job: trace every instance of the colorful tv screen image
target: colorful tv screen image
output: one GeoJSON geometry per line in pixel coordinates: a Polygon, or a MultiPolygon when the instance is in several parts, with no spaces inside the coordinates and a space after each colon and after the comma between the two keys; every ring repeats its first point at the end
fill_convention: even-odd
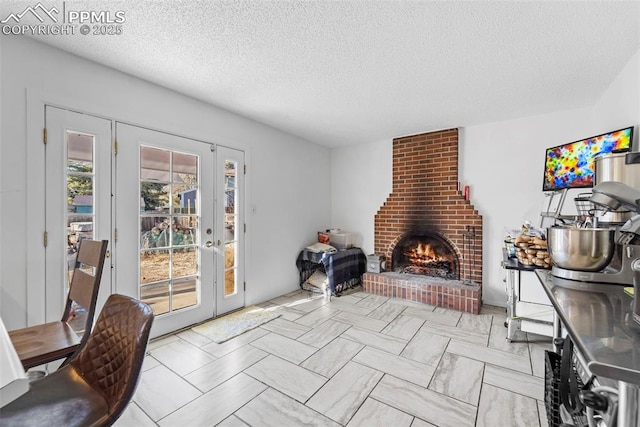
{"type": "Polygon", "coordinates": [[[568,188],[585,188],[593,186],[595,177],[595,159],[600,156],[614,152],[624,152],[630,150],[632,141],[633,127],[627,128],[546,149],[543,191],[553,191],[568,188]]]}

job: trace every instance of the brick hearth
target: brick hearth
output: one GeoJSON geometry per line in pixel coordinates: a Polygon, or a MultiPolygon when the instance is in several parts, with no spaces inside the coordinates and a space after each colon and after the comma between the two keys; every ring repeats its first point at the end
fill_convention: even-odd
{"type": "Polygon", "coordinates": [[[393,191],[375,216],[374,233],[374,248],[376,254],[385,255],[389,272],[377,274],[368,272],[363,279],[364,289],[369,292],[409,299],[433,305],[477,313],[480,307],[482,279],[482,219],[469,200],[465,200],[463,193],[459,187],[458,166],[458,129],[450,129],[393,139],[393,191]],[[426,231],[437,233],[453,247],[460,262],[460,280],[447,280],[426,276],[393,273],[392,256],[394,247],[406,234],[426,231]],[[473,230],[473,239],[468,238],[473,230]]]}
{"type": "Polygon", "coordinates": [[[480,302],[480,285],[473,283],[468,284],[458,280],[450,280],[426,276],[419,276],[390,272],[384,273],[365,273],[363,277],[363,290],[372,294],[395,298],[399,298],[430,305],[478,314],[480,302]]]}

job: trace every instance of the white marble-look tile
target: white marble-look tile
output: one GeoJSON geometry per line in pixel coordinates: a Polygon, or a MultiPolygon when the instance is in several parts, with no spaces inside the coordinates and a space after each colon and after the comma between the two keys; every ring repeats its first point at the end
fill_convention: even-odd
{"type": "Polygon", "coordinates": [[[491,365],[487,365],[485,370],[484,383],[488,384],[517,393],[539,400],[543,400],[545,383],[543,378],[525,374],[515,371],[491,365]]]}
{"type": "Polygon", "coordinates": [[[445,352],[441,359],[430,384],[429,389],[437,392],[473,405],[477,406],[481,389],[484,367],[484,363],[451,353],[445,352]]]}
{"type": "Polygon", "coordinates": [[[160,426],[172,427],[177,426],[194,426],[215,425],[228,417],[267,388],[264,384],[244,374],[241,373],[167,416],[159,422],[160,426]]]}
{"type": "Polygon", "coordinates": [[[164,365],[175,372],[179,375],[183,376],[210,363],[215,360],[214,356],[183,340],[178,340],[157,348],[151,351],[152,356],[164,365]]]}
{"type": "Polygon", "coordinates": [[[508,426],[517,427],[530,427],[538,424],[538,410],[536,400],[534,399],[486,384],[484,384],[478,409],[476,427],[483,427],[508,426]]]}
{"type": "Polygon", "coordinates": [[[453,326],[426,321],[420,330],[430,333],[444,336],[450,338],[464,341],[486,346],[488,341],[489,335],[488,333],[476,332],[472,330],[468,330],[453,326]]]}
{"type": "Polygon", "coordinates": [[[497,306],[486,305],[482,304],[480,308],[480,314],[488,314],[501,317],[503,321],[506,316],[506,308],[497,306]]]}
{"type": "Polygon", "coordinates": [[[526,341],[526,334],[520,331],[516,331],[516,332],[512,342],[507,341],[507,329],[504,325],[504,318],[501,319],[494,316],[489,341],[489,347],[499,350],[523,356],[528,356],[528,349],[526,341]]]}
{"type": "Polygon", "coordinates": [[[397,318],[404,310],[406,307],[398,304],[394,304],[391,300],[386,302],[378,307],[367,316],[370,317],[388,322],[390,322],[397,318]]]}
{"type": "Polygon", "coordinates": [[[404,357],[429,365],[434,367],[438,365],[439,361],[449,342],[449,338],[439,335],[420,330],[415,335],[407,345],[401,354],[404,357]]]}
{"type": "Polygon", "coordinates": [[[185,380],[164,366],[161,365],[146,371],[142,375],[134,396],[134,400],[143,411],[155,421],[160,419],[202,395],[200,391],[185,380]]]}
{"type": "Polygon", "coordinates": [[[278,305],[274,304],[269,301],[265,301],[257,304],[253,304],[256,306],[265,309],[271,308],[278,307],[278,305]]]}
{"type": "MultiPolygon", "coordinates": [[[[352,297],[363,299],[373,294],[371,294],[360,290],[358,291],[354,291],[348,294],[352,297]]],[[[358,288],[353,288],[356,289],[358,288]]]]}
{"type": "Polygon", "coordinates": [[[437,427],[432,424],[418,418],[414,418],[413,423],[412,421],[411,427],[437,427]]]}
{"type": "Polygon", "coordinates": [[[351,360],[372,368],[424,387],[428,386],[434,372],[435,368],[425,364],[370,347],[366,347],[351,360]]]}
{"type": "Polygon", "coordinates": [[[372,399],[367,399],[349,422],[346,427],[386,427],[390,426],[397,427],[410,427],[413,420],[413,416],[398,410],[385,404],[372,399]]]}
{"type": "Polygon", "coordinates": [[[156,423],[147,416],[134,401],[130,403],[120,417],[113,425],[115,427],[128,427],[132,426],[141,427],[155,427],[156,423]]]}
{"type": "Polygon", "coordinates": [[[283,295],[272,299],[268,301],[269,304],[274,305],[280,307],[287,307],[292,306],[297,304],[301,304],[305,302],[312,301],[312,298],[306,298],[308,299],[300,298],[294,298],[283,295]]]}
{"type": "Polygon", "coordinates": [[[235,415],[231,415],[225,419],[220,423],[215,426],[217,427],[250,427],[249,425],[245,423],[235,415]]]}
{"type": "Polygon", "coordinates": [[[431,305],[405,299],[397,298],[393,298],[388,301],[395,304],[400,305],[406,308],[413,308],[419,310],[433,312],[436,308],[436,306],[431,305]]]}
{"type": "Polygon", "coordinates": [[[487,335],[489,334],[491,328],[493,316],[491,315],[485,315],[483,314],[479,315],[468,313],[462,313],[459,321],[457,327],[464,330],[480,334],[487,335]]]}
{"type": "Polygon", "coordinates": [[[269,331],[261,328],[255,328],[236,337],[230,340],[220,344],[213,342],[202,347],[202,350],[204,350],[218,358],[230,353],[247,344],[261,337],[270,333],[269,331]]]}
{"type": "MultiPolygon", "coordinates": [[[[476,407],[441,394],[391,376],[385,375],[372,392],[370,397],[409,414],[441,427],[454,427],[473,426],[476,414],[476,407]]],[[[507,426],[510,424],[495,424],[495,426],[507,426]]]]}
{"type": "Polygon", "coordinates": [[[297,289],[284,295],[285,296],[289,298],[300,299],[305,299],[314,296],[309,291],[302,289],[297,289]]]}
{"type": "Polygon", "coordinates": [[[272,306],[265,309],[273,314],[278,315],[284,320],[291,321],[296,321],[307,313],[291,308],[282,306],[272,306]]]}
{"type": "Polygon", "coordinates": [[[301,336],[308,332],[310,328],[306,326],[290,321],[280,318],[275,319],[260,326],[267,330],[292,339],[296,339],[301,336]]]}
{"type": "Polygon", "coordinates": [[[148,345],[147,346],[147,352],[149,352],[155,349],[173,342],[181,340],[175,335],[168,335],[170,336],[165,336],[159,337],[149,341],[148,345]]]}
{"type": "Polygon", "coordinates": [[[330,305],[331,308],[350,313],[357,314],[362,316],[366,316],[374,310],[356,303],[358,301],[350,301],[343,298],[332,298],[330,305]]]}
{"type": "Polygon", "coordinates": [[[456,354],[487,363],[519,371],[527,374],[531,374],[531,365],[528,356],[521,356],[475,344],[455,340],[451,340],[446,351],[456,354]]]}
{"type": "Polygon", "coordinates": [[[548,345],[540,344],[535,344],[533,343],[529,344],[529,351],[532,367],[533,375],[544,379],[545,373],[545,352],[548,350],[552,351],[552,345],[550,341],[548,345]]]}
{"type": "Polygon", "coordinates": [[[301,367],[272,355],[270,355],[244,371],[245,373],[283,393],[303,403],[307,401],[327,380],[326,378],[301,367]]]}
{"type": "Polygon", "coordinates": [[[268,353],[261,350],[250,345],[246,345],[185,376],[185,379],[202,391],[206,392],[221,384],[260,360],[268,356],[268,353]]]}
{"type": "Polygon", "coordinates": [[[375,310],[389,300],[389,298],[372,294],[361,300],[356,302],[357,304],[370,309],[375,310]]]}
{"type": "Polygon", "coordinates": [[[297,341],[319,348],[323,347],[343,333],[345,331],[351,327],[350,325],[329,319],[297,339],[297,341]]]}
{"type": "Polygon", "coordinates": [[[540,425],[540,427],[549,427],[546,409],[545,404],[543,401],[537,401],[538,410],[540,425]]]}
{"type": "MultiPolygon", "coordinates": [[[[389,324],[382,332],[382,333],[396,337],[401,339],[410,340],[425,322],[423,319],[419,319],[411,316],[399,315],[392,321],[389,324]]],[[[387,305],[391,305],[395,307],[401,307],[396,304],[385,304],[387,305]]]]}
{"type": "Polygon", "coordinates": [[[341,338],[337,338],[321,349],[302,363],[301,366],[325,377],[330,378],[337,372],[356,354],[365,346],[350,340],[341,338]]]}
{"type": "Polygon", "coordinates": [[[339,427],[339,425],[330,419],[285,395],[271,388],[270,387],[246,405],[236,412],[237,416],[249,425],[255,426],[268,427],[297,426],[316,426],[339,427]]]}
{"type": "Polygon", "coordinates": [[[197,333],[190,329],[188,329],[176,334],[179,338],[197,347],[201,347],[212,342],[209,338],[197,333]]]}
{"type": "Polygon", "coordinates": [[[452,326],[456,326],[460,318],[462,313],[457,311],[442,309],[437,307],[432,311],[426,310],[421,308],[407,307],[402,314],[437,323],[452,326]]]}
{"type": "Polygon", "coordinates": [[[160,362],[158,361],[150,355],[150,352],[147,352],[147,354],[144,359],[142,369],[143,372],[147,370],[148,370],[160,365],[160,362]]]}
{"type": "Polygon", "coordinates": [[[275,355],[296,364],[300,363],[317,351],[317,348],[309,345],[274,333],[271,333],[251,342],[251,345],[264,351],[275,355]]]}
{"type": "Polygon", "coordinates": [[[324,305],[314,310],[295,320],[295,322],[307,326],[314,328],[318,326],[335,315],[341,311],[331,308],[330,305],[324,305]]]}
{"type": "Polygon", "coordinates": [[[303,313],[309,313],[314,310],[320,307],[329,303],[328,298],[321,298],[317,299],[310,299],[304,300],[294,301],[288,304],[287,307],[303,313]]]}
{"type": "Polygon", "coordinates": [[[382,377],[382,373],[378,371],[356,363],[350,362],[337,373],[307,402],[307,406],[319,412],[343,425],[348,422],[367,397],[370,392],[382,377]]]}
{"type": "Polygon", "coordinates": [[[375,332],[354,327],[352,327],[343,333],[340,337],[347,339],[395,354],[400,354],[407,344],[406,340],[401,339],[375,332]]]}
{"type": "Polygon", "coordinates": [[[342,312],[335,315],[332,319],[333,320],[345,323],[351,325],[356,326],[363,329],[367,329],[375,332],[379,332],[383,330],[388,324],[388,322],[369,317],[356,314],[349,312],[342,312]]]}
{"type": "Polygon", "coordinates": [[[356,296],[353,295],[345,292],[346,293],[342,293],[339,297],[332,298],[332,301],[339,300],[344,302],[348,302],[354,304],[356,304],[360,302],[363,298],[356,296]]]}

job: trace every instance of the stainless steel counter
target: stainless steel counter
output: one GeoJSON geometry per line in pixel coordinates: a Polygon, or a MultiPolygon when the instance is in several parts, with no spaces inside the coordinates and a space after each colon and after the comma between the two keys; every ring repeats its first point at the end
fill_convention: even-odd
{"type": "Polygon", "coordinates": [[[591,283],[558,278],[546,270],[537,270],[536,274],[556,311],[557,315],[584,359],[590,371],[595,375],[631,384],[640,385],[640,326],[632,319],[633,307],[633,298],[625,293],[623,286],[591,283]]]}

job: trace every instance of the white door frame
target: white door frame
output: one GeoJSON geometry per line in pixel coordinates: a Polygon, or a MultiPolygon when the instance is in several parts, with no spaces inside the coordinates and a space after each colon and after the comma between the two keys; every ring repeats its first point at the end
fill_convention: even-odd
{"type": "MultiPolygon", "coordinates": [[[[67,205],[64,201],[67,196],[67,183],[65,179],[67,172],[66,160],[67,156],[67,130],[94,135],[93,167],[94,185],[92,211],[94,218],[91,234],[95,240],[109,240],[108,252],[112,247],[112,217],[111,213],[112,201],[112,156],[113,134],[111,121],[91,115],[51,106],[45,106],[45,120],[47,128],[47,141],[43,147],[46,152],[46,166],[45,177],[46,199],[45,203],[47,243],[45,255],[46,274],[45,289],[46,294],[45,311],[45,320],[52,321],[59,319],[63,310],[65,299],[64,278],[67,273],[65,265],[68,261],[64,256],[67,236],[65,222],[67,205]]],[[[111,291],[111,261],[109,256],[105,259],[96,309],[99,312],[111,291]]]]}
{"type": "Polygon", "coordinates": [[[216,149],[215,169],[216,179],[215,191],[216,203],[216,252],[218,261],[216,271],[216,317],[245,306],[245,232],[246,228],[245,215],[245,155],[244,151],[218,145],[216,149]],[[225,208],[229,202],[226,192],[225,164],[228,160],[236,164],[234,185],[230,192],[234,197],[235,203],[233,210],[234,226],[233,237],[227,229],[226,213],[225,208]],[[234,254],[233,263],[234,267],[232,275],[235,282],[235,292],[227,294],[226,290],[227,282],[226,272],[232,272],[227,267],[226,257],[230,254],[225,250],[226,244],[231,244],[233,241],[234,254]]]}

